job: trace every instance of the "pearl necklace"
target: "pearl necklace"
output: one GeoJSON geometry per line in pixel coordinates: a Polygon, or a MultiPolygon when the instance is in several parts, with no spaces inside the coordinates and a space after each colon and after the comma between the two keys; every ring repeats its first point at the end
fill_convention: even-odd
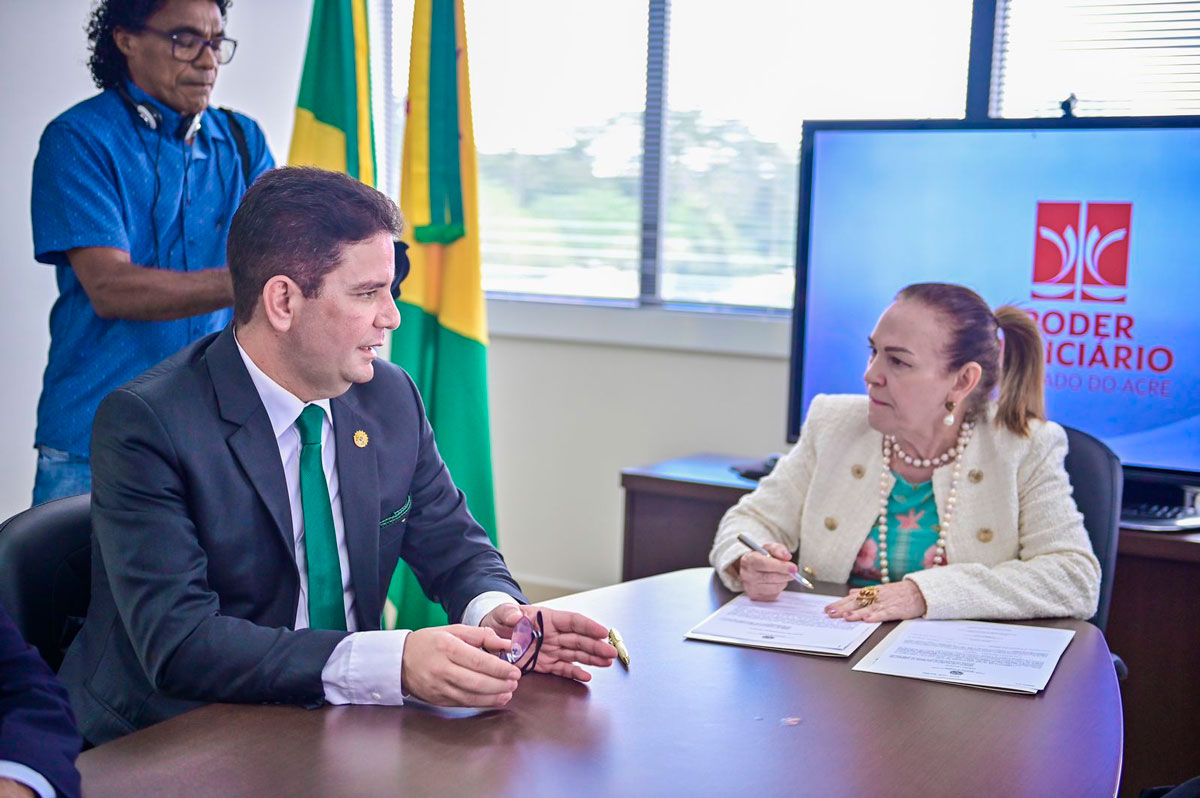
{"type": "Polygon", "coordinates": [[[962,458],[971,437],[974,425],[964,420],[955,445],[938,457],[931,459],[915,459],[903,451],[894,435],[885,435],[883,439],[883,455],[880,479],[880,510],[878,526],[881,583],[890,583],[887,542],[889,489],[888,480],[893,452],[907,464],[922,467],[938,467],[953,462],[954,466],[945,508],[945,517],[939,520],[939,531],[932,565],[936,567],[945,563],[946,536],[954,515],[957,499],[957,485],[961,472],[962,458]]]}

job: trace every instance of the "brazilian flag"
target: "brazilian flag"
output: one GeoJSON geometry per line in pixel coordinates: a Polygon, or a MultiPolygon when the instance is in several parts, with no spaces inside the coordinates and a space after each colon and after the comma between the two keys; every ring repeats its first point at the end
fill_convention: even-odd
{"type": "MultiPolygon", "coordinates": [[[[495,543],[496,529],[489,430],[486,359],[488,340],[480,254],[476,159],[469,92],[468,56],[461,0],[415,0],[401,184],[401,202],[411,267],[398,304],[403,323],[392,335],[391,360],[405,368],[418,384],[442,455],[456,484],[466,495],[470,511],[495,543]]],[[[412,629],[447,623],[442,609],[426,600],[412,574],[402,565],[388,592],[387,624],[412,629]]]]}
{"type": "Polygon", "coordinates": [[[375,185],[375,151],[372,125],[367,12],[366,0],[314,0],[307,50],[299,91],[294,129],[288,160],[290,165],[307,165],[345,173],[371,186],[375,185]]]}

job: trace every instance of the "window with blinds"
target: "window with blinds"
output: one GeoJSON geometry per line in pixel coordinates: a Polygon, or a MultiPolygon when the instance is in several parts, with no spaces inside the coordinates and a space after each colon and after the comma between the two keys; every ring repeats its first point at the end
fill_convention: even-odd
{"type": "MultiPolygon", "coordinates": [[[[745,0],[735,8],[722,0],[610,0],[605,3],[563,3],[558,0],[466,0],[485,280],[489,293],[786,310],[792,302],[798,139],[801,119],[962,117],[966,98],[972,10],[996,3],[989,108],[993,117],[1059,116],[1061,101],[1074,94],[1078,116],[1200,114],[1200,0],[927,0],[919,4],[872,0],[849,4],[804,0],[745,0]],[[665,41],[665,79],[657,96],[646,90],[661,62],[647,59],[648,42],[665,41]],[[644,127],[661,121],[664,135],[644,135],[644,127]]],[[[380,182],[394,197],[397,190],[413,0],[371,3],[375,66],[384,79],[374,82],[380,182]]],[[[988,79],[985,67],[970,80],[988,79]]]]}
{"type": "Polygon", "coordinates": [[[990,115],[1006,117],[1061,116],[1061,103],[1072,94],[1076,97],[1075,115],[1084,116],[1200,114],[1200,2],[1190,0],[998,0],[990,115]]]}
{"type": "Polygon", "coordinates": [[[853,3],[831,3],[820,0],[743,0],[734,7],[724,0],[679,0],[671,4],[667,92],[667,134],[661,294],[663,301],[790,309],[793,300],[798,156],[803,119],[962,118],[965,106],[972,7],[970,0],[926,0],[920,3],[869,0],[853,3]]]}
{"type": "MultiPolygon", "coordinates": [[[[563,3],[551,0],[465,0],[474,133],[477,152],[481,252],[484,263],[484,287],[488,292],[627,300],[637,298],[641,114],[645,94],[646,0],[609,0],[605,3],[563,3]]],[[[398,197],[414,0],[393,0],[371,4],[373,73],[384,76],[372,82],[381,188],[398,197]]]]}
{"type": "Polygon", "coordinates": [[[638,290],[638,203],[647,33],[645,0],[609,0],[604,3],[563,3],[558,0],[468,0],[465,6],[479,179],[480,227],[485,289],[490,292],[624,299],[636,298],[638,290]]]}

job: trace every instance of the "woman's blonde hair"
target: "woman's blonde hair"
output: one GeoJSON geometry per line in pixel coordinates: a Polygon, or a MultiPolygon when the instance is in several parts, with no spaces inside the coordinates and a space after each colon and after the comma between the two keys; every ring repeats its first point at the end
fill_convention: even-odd
{"type": "Polygon", "coordinates": [[[955,371],[972,361],[979,364],[982,371],[979,383],[967,400],[967,417],[977,415],[994,391],[998,391],[997,423],[1022,436],[1028,436],[1030,419],[1045,420],[1044,367],[1042,341],[1036,324],[1027,313],[1011,305],[1000,306],[993,312],[977,293],[961,285],[942,283],[920,283],[907,286],[899,292],[896,299],[920,302],[939,314],[949,329],[950,341],[947,347],[947,371],[955,371]]]}

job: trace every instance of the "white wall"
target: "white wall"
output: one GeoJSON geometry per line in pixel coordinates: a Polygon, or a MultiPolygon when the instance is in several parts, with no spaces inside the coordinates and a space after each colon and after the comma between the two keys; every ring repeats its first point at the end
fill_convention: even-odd
{"type": "MultiPolygon", "coordinates": [[[[7,175],[0,193],[0,518],[5,518],[29,505],[35,464],[33,445],[36,405],[49,344],[48,313],[57,293],[52,268],[34,262],[29,209],[31,170],[42,128],[58,113],[96,92],[86,68],[85,24],[92,4],[89,0],[4,1],[0,6],[0,28],[9,34],[0,55],[0,174],[7,175]]],[[[215,103],[243,110],[259,121],[278,161],[286,159],[312,3],[299,0],[248,0],[234,4],[228,23],[228,34],[240,41],[235,60],[222,71],[215,92],[215,103]]]]}
{"type": "Polygon", "coordinates": [[[582,589],[620,581],[624,504],[618,476],[622,468],[705,451],[759,456],[784,449],[787,365],[786,360],[522,339],[492,336],[489,361],[490,404],[501,550],[519,581],[582,589]]]}
{"type": "MultiPolygon", "coordinates": [[[[619,469],[705,450],[761,455],[782,448],[787,364],[778,357],[762,358],[493,335],[490,353],[490,384],[498,517],[503,552],[518,578],[551,585],[590,587],[619,581],[623,516],[619,469]]],[[[28,507],[35,460],[32,448],[36,407],[49,339],[46,319],[56,294],[52,270],[33,261],[29,214],[30,172],[42,128],[53,116],[94,92],[85,65],[84,27],[90,0],[40,0],[0,3],[0,27],[11,35],[0,53],[0,96],[6,109],[0,120],[0,172],[9,177],[0,195],[0,487],[0,519],[28,507]]],[[[240,0],[231,10],[228,31],[241,42],[235,61],[223,70],[216,91],[216,103],[244,110],[260,122],[279,163],[286,160],[311,8],[307,0],[240,0]]]]}

